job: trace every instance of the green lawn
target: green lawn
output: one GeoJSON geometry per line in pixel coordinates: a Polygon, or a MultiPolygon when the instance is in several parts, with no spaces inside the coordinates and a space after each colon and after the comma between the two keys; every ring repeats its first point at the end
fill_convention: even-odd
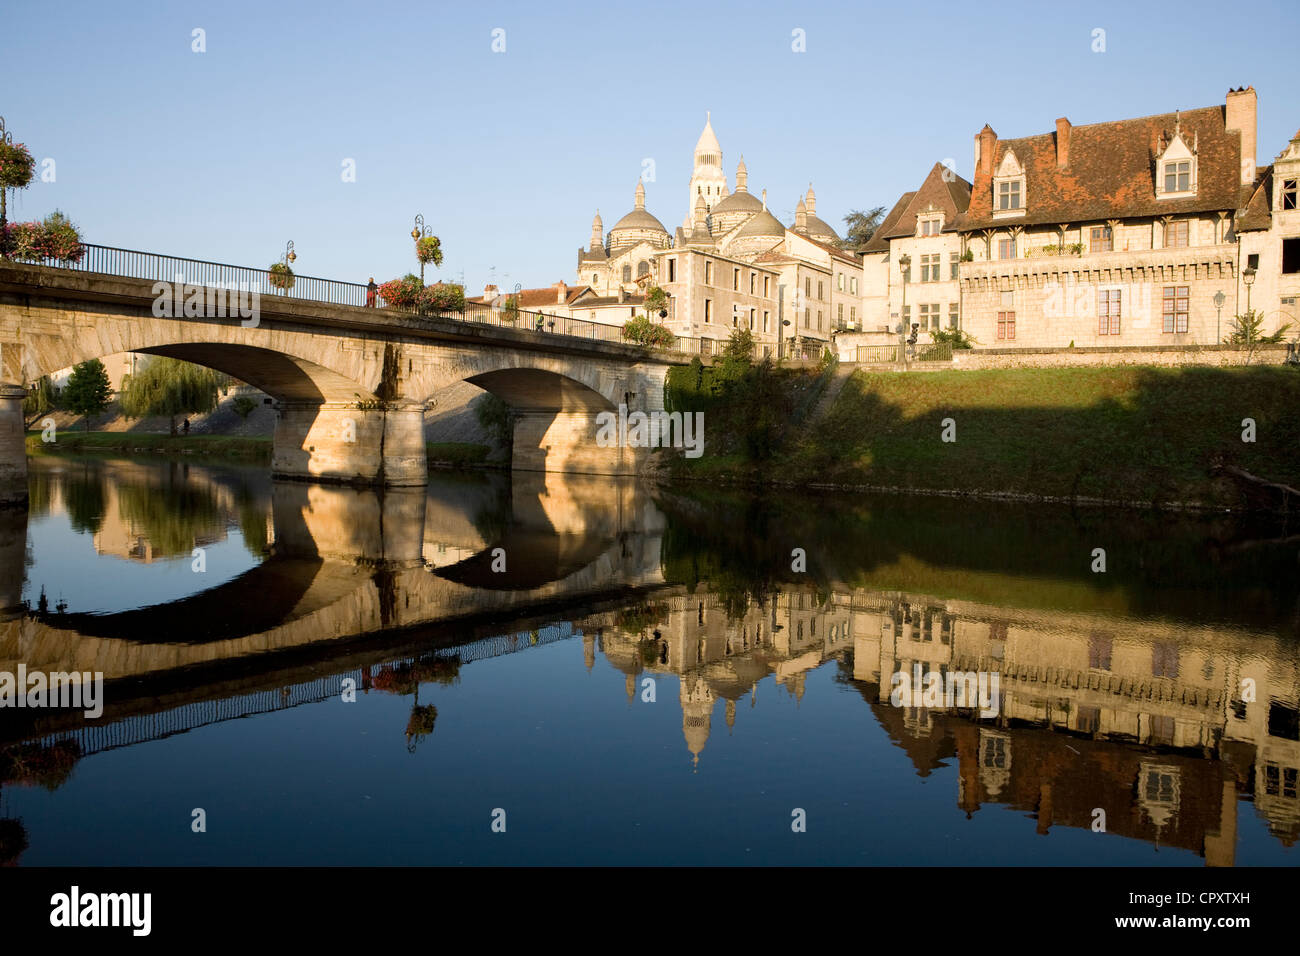
{"type": "Polygon", "coordinates": [[[88,432],[69,430],[59,430],[56,443],[43,443],[40,431],[27,432],[26,445],[29,454],[90,453],[156,453],[218,457],[229,460],[270,463],[273,443],[269,437],[248,437],[213,435],[176,436],[122,432],[88,432]]]}
{"type": "MultiPolygon", "coordinates": [[[[887,373],[855,372],[828,415],[786,443],[761,474],[778,481],[866,484],[898,488],[1170,502],[1233,503],[1229,483],[1210,480],[1212,463],[1222,461],[1268,479],[1300,487],[1300,371],[1274,366],[1230,369],[1129,367],[887,373]],[[1256,442],[1242,442],[1244,418],[1256,422],[1256,442]],[[956,442],[943,442],[944,419],[953,419],[956,442]]],[[[710,461],[708,454],[686,470],[698,477],[738,473],[736,464],[710,461]]]]}

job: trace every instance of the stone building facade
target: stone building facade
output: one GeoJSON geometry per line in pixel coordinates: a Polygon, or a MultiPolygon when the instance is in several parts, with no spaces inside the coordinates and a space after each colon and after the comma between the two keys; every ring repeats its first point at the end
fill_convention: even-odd
{"type": "Polygon", "coordinates": [[[957,224],[970,205],[971,185],[949,168],[936,163],[918,190],[903,194],[863,248],[864,338],[891,344],[897,342],[897,326],[917,324],[919,332],[960,327],[961,291],[958,268],[964,245],[957,224]]]}
{"type": "Polygon", "coordinates": [[[1267,173],[1256,169],[1256,92],[1250,88],[1229,91],[1224,105],[1077,127],[1060,117],[1054,132],[1002,141],[988,124],[975,136],[975,173],[969,207],[956,223],[967,260],[960,265],[962,327],[984,347],[1214,345],[1227,335],[1233,317],[1247,308],[1241,275],[1247,223],[1243,215],[1265,184],[1267,173]]]}

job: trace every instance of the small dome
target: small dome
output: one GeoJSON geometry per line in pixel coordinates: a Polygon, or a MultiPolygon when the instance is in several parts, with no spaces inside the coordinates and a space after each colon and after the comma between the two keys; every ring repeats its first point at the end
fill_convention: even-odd
{"type": "Polygon", "coordinates": [[[634,209],[619,220],[610,231],[611,246],[616,248],[635,244],[643,238],[650,238],[647,233],[655,234],[653,240],[657,245],[663,238],[669,237],[669,233],[660,221],[645,209],[645,192],[643,184],[639,180],[635,192],[634,209]]]}
{"type": "Polygon", "coordinates": [[[823,241],[839,241],[840,237],[835,233],[834,229],[818,217],[810,213],[806,217],[805,233],[811,238],[823,241]]]}
{"type": "Polygon", "coordinates": [[[755,213],[763,210],[762,202],[752,194],[746,191],[736,191],[727,196],[712,207],[714,215],[732,212],[755,213]]]}
{"type": "Polygon", "coordinates": [[[652,229],[666,234],[667,230],[658,219],[644,209],[634,209],[619,220],[611,229],[611,233],[626,229],[652,229]]]}
{"type": "Polygon", "coordinates": [[[786,227],[769,211],[763,207],[750,221],[743,226],[737,235],[737,238],[756,237],[767,237],[780,238],[785,236],[786,227]]]}

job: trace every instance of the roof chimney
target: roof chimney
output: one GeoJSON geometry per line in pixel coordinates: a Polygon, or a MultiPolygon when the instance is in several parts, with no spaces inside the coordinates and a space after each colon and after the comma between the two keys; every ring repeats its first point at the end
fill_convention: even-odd
{"type": "Polygon", "coordinates": [[[487,284],[484,289],[484,299],[492,299],[498,294],[498,287],[494,284],[487,284]]]}
{"type": "Polygon", "coordinates": [[[1229,91],[1226,95],[1225,129],[1229,131],[1237,130],[1240,134],[1240,158],[1241,168],[1240,183],[1251,184],[1255,181],[1257,125],[1257,95],[1252,85],[1247,87],[1229,91]]]}
{"type": "Polygon", "coordinates": [[[1071,132],[1072,127],[1067,117],[1061,117],[1056,120],[1056,141],[1057,163],[1058,167],[1068,166],[1071,132]]]}
{"type": "Polygon", "coordinates": [[[566,283],[562,280],[553,285],[557,293],[557,304],[562,304],[566,301],[568,289],[566,283]]]}
{"type": "Polygon", "coordinates": [[[997,144],[997,135],[987,123],[977,135],[976,133],[974,155],[976,176],[984,175],[991,176],[992,172],[993,157],[997,144]]]}

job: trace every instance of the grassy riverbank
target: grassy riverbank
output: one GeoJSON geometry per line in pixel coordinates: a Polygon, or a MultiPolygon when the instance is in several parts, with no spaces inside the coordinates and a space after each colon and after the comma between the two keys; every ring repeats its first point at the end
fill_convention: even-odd
{"type": "MultiPolygon", "coordinates": [[[[714,442],[706,414],[706,455],[672,462],[675,477],[754,484],[846,485],[917,491],[1233,507],[1242,500],[1234,484],[1210,473],[1215,464],[1233,465],[1271,481],[1300,487],[1300,371],[1275,366],[1221,369],[1132,367],[885,373],[855,372],[828,413],[803,429],[787,431],[770,455],[755,455],[726,442],[714,442]],[[1243,418],[1255,420],[1255,441],[1243,442],[1243,418]]],[[[728,418],[744,418],[745,395],[721,396],[732,404],[728,418]]]]}
{"type": "Polygon", "coordinates": [[[270,437],[248,437],[217,435],[170,436],[163,434],[120,432],[82,432],[63,430],[58,433],[56,443],[43,442],[39,431],[28,432],[26,440],[28,454],[93,454],[97,453],[192,456],[219,458],[223,460],[270,464],[272,445],[270,437]]]}
{"type": "MultiPolygon", "coordinates": [[[[194,456],[269,465],[272,455],[272,439],[268,437],[250,437],[215,435],[172,436],[160,434],[120,432],[83,432],[64,430],[59,432],[57,443],[44,443],[38,431],[27,432],[26,445],[29,454],[92,454],[194,456]]],[[[431,443],[427,445],[430,466],[447,467],[484,467],[490,450],[488,446],[470,443],[431,443]]]]}

